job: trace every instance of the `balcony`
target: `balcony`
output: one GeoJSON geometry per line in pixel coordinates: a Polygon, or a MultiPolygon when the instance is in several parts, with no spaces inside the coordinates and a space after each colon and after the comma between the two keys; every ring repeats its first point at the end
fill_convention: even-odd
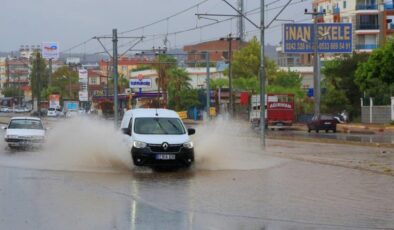
{"type": "Polygon", "coordinates": [[[394,8],[394,7],[393,3],[385,3],[384,5],[384,9],[387,10],[393,10],[394,8]]]}
{"type": "Polygon", "coordinates": [[[376,4],[357,4],[356,6],[356,10],[378,10],[378,5],[376,4]]]}
{"type": "Polygon", "coordinates": [[[356,30],[379,30],[379,24],[357,24],[356,26],[356,30]]]}
{"type": "Polygon", "coordinates": [[[356,46],[356,50],[370,50],[378,48],[378,44],[357,44],[356,46]]]}

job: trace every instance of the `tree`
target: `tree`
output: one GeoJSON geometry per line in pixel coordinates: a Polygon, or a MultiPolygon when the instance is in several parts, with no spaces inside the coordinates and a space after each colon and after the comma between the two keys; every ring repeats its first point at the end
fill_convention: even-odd
{"type": "Polygon", "coordinates": [[[46,71],[46,64],[45,60],[41,57],[41,55],[34,55],[34,59],[32,61],[32,66],[30,76],[31,82],[30,80],[31,86],[33,99],[39,95],[41,95],[41,92],[47,88],[48,84],[48,80],[49,74],[48,76],[48,71],[46,71]],[[39,76],[39,82],[37,82],[37,76],[39,76]],[[40,89],[40,92],[38,92],[38,89],[40,89]],[[38,60],[37,61],[37,56],[38,56],[38,60]],[[39,83],[39,86],[36,84],[39,83]]]}
{"type": "Polygon", "coordinates": [[[358,65],[368,59],[368,54],[361,54],[353,53],[352,55],[346,54],[330,61],[326,61],[322,70],[325,77],[322,83],[322,87],[324,90],[322,96],[322,111],[329,113],[339,112],[346,109],[351,117],[358,116],[360,113],[360,97],[361,93],[359,87],[355,83],[355,73],[358,65]]]}
{"type": "MultiPolygon", "coordinates": [[[[249,41],[247,45],[238,51],[234,52],[232,63],[232,75],[234,79],[241,78],[251,78],[258,79],[259,74],[260,60],[260,47],[262,47],[255,36],[253,39],[249,41]]],[[[277,66],[274,60],[270,60],[269,58],[265,57],[264,59],[265,75],[269,85],[275,77],[277,70],[277,66]]]]}
{"type": "Polygon", "coordinates": [[[154,67],[158,73],[158,77],[159,76],[156,80],[158,85],[159,90],[165,94],[164,98],[165,102],[167,100],[166,96],[168,85],[170,72],[172,68],[176,68],[176,63],[177,63],[175,58],[168,55],[162,54],[161,54],[156,57],[156,62],[157,62],[154,66],[154,67]]]}
{"type": "Polygon", "coordinates": [[[213,91],[214,90],[221,88],[228,87],[229,82],[228,79],[224,78],[220,78],[216,79],[210,79],[210,87],[213,91]]]}
{"type": "Polygon", "coordinates": [[[23,91],[17,87],[7,87],[9,88],[5,88],[2,90],[2,94],[6,97],[20,97],[18,96],[23,95],[23,91]]]}
{"type": "Polygon", "coordinates": [[[190,78],[185,70],[180,68],[171,68],[168,73],[169,79],[168,83],[169,101],[169,107],[174,109],[177,111],[188,109],[189,107],[194,106],[198,104],[197,91],[192,89],[190,83],[190,78]]]}
{"type": "Polygon", "coordinates": [[[302,85],[301,86],[302,81],[302,77],[296,72],[291,71],[287,72],[282,70],[280,71],[278,71],[276,75],[277,75],[275,79],[273,79],[272,84],[274,85],[281,86],[285,88],[295,88],[300,89],[302,85]]]}
{"type": "Polygon", "coordinates": [[[356,71],[355,77],[355,83],[359,86],[361,91],[366,93],[369,96],[374,98],[376,103],[381,104],[386,104],[390,103],[390,97],[393,95],[394,89],[394,38],[391,38],[386,41],[386,44],[381,47],[374,50],[368,58],[367,62],[361,63],[358,67],[356,71]]]}
{"type": "Polygon", "coordinates": [[[64,98],[75,98],[78,93],[79,89],[79,87],[74,87],[79,84],[78,83],[79,79],[78,73],[74,70],[67,66],[63,66],[58,69],[53,73],[52,78],[52,82],[51,87],[46,90],[48,95],[54,93],[58,93],[64,98]]]}

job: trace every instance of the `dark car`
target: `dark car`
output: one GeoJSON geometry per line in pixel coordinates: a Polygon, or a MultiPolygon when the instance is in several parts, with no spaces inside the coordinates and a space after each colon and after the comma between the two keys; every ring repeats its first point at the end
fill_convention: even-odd
{"type": "Polygon", "coordinates": [[[322,114],[318,116],[317,115],[313,116],[311,120],[307,123],[308,131],[309,132],[311,132],[311,130],[315,130],[317,134],[319,131],[320,130],[325,130],[327,133],[330,129],[331,130],[335,133],[336,132],[336,128],[338,121],[338,120],[333,117],[335,116],[330,115],[322,114]]]}

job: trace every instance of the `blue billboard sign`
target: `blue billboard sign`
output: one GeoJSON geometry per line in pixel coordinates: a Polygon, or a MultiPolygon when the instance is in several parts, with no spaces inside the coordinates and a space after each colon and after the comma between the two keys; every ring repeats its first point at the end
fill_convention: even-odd
{"type": "MultiPolygon", "coordinates": [[[[352,23],[320,23],[317,25],[318,47],[318,53],[352,53],[352,23]]],[[[313,23],[293,23],[291,24],[284,24],[283,29],[283,51],[286,53],[313,53],[314,37],[314,27],[313,23]]]]}
{"type": "Polygon", "coordinates": [[[152,80],[150,79],[130,79],[129,83],[129,87],[132,88],[151,88],[152,86],[152,80]]]}

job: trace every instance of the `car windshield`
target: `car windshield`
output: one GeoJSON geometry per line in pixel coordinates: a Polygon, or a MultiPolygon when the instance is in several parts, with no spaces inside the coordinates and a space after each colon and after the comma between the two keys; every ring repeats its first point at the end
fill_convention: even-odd
{"type": "Polygon", "coordinates": [[[15,120],[11,120],[10,125],[9,123],[8,129],[43,129],[43,127],[41,121],[37,120],[27,119],[13,119],[15,120]]]}
{"type": "Polygon", "coordinates": [[[186,133],[184,128],[179,118],[136,118],[135,121],[134,128],[134,132],[138,134],[142,134],[173,135],[179,135],[184,134],[186,133]]]}
{"type": "Polygon", "coordinates": [[[55,108],[49,108],[48,111],[55,111],[55,108]]]}
{"type": "Polygon", "coordinates": [[[321,115],[321,120],[332,120],[333,118],[333,116],[329,115],[321,115]]]}

